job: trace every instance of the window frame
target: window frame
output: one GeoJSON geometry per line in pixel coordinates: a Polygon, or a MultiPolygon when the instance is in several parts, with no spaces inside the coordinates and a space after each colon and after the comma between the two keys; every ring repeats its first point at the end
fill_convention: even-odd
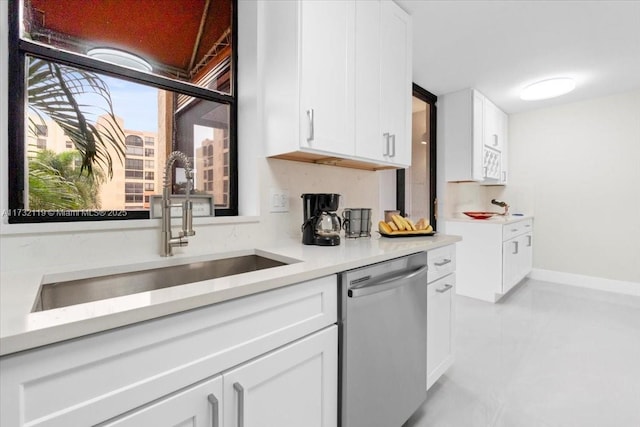
{"type": "Polygon", "coordinates": [[[237,142],[238,46],[238,7],[237,0],[232,0],[231,23],[232,27],[231,72],[231,94],[227,94],[188,83],[100,61],[78,54],[60,50],[32,41],[21,39],[20,21],[22,14],[22,0],[9,0],[8,45],[8,83],[10,89],[8,95],[8,167],[6,172],[8,180],[8,211],[16,214],[8,216],[8,224],[55,222],[102,221],[142,219],[151,219],[150,211],[132,210],[121,216],[99,215],[65,215],[63,211],[52,211],[52,215],[33,215],[34,211],[25,211],[24,204],[26,180],[25,155],[26,129],[25,124],[26,112],[25,103],[27,86],[26,73],[26,57],[31,56],[137,83],[200,99],[229,105],[229,116],[230,161],[232,166],[229,177],[230,185],[229,208],[215,208],[215,216],[238,216],[238,146],[237,142]]]}

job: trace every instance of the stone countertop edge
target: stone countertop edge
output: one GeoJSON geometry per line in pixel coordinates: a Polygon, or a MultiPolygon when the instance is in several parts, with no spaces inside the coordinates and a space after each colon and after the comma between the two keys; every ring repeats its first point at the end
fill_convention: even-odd
{"type": "Polygon", "coordinates": [[[521,215],[516,216],[512,215],[502,216],[496,216],[486,219],[476,219],[460,214],[460,216],[445,218],[445,222],[449,221],[456,222],[467,222],[481,224],[497,224],[504,225],[513,223],[534,218],[533,215],[521,215]]]}
{"type": "Polygon", "coordinates": [[[2,297],[0,301],[0,356],[7,355],[165,316],[299,283],[325,276],[411,254],[453,244],[461,240],[459,236],[437,234],[430,237],[387,238],[378,236],[367,239],[343,239],[339,247],[304,246],[296,239],[284,239],[276,244],[246,250],[215,254],[158,259],[122,266],[107,266],[89,270],[62,272],[51,274],[30,271],[1,273],[0,278],[2,285],[2,297]],[[67,280],[82,276],[89,277],[146,267],[166,266],[246,254],[253,253],[296,260],[297,262],[278,267],[129,295],[38,312],[30,312],[44,276],[67,280]]]}

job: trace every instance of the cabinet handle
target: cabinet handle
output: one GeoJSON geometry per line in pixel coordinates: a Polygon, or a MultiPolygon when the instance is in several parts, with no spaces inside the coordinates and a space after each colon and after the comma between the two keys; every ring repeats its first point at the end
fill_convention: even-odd
{"type": "Polygon", "coordinates": [[[493,146],[497,146],[498,144],[498,136],[497,134],[493,134],[494,142],[493,141],[493,146]]]}
{"type": "Polygon", "coordinates": [[[527,236],[528,242],[527,246],[530,247],[532,246],[532,237],[533,236],[529,235],[527,236]]]}
{"type": "Polygon", "coordinates": [[[513,254],[518,254],[518,252],[519,246],[517,241],[512,242],[514,243],[514,250],[513,254]]]}
{"type": "Polygon", "coordinates": [[[389,152],[390,152],[389,148],[390,148],[389,144],[390,138],[390,134],[388,133],[384,133],[383,136],[385,139],[385,150],[383,154],[385,156],[389,156],[389,152]]]}
{"type": "Polygon", "coordinates": [[[309,129],[307,139],[308,143],[314,140],[314,109],[309,109],[308,111],[307,109],[307,113],[309,124],[309,129]]]}
{"type": "Polygon", "coordinates": [[[238,397],[237,416],[237,427],[244,427],[244,388],[240,385],[241,384],[237,382],[232,385],[238,397]]]}
{"type": "Polygon", "coordinates": [[[506,171],[502,171],[502,181],[505,182],[507,181],[507,173],[506,171]]]}
{"type": "Polygon", "coordinates": [[[450,263],[453,261],[450,259],[445,259],[441,262],[435,262],[434,265],[439,267],[450,263]]]}
{"type": "Polygon", "coordinates": [[[524,226],[525,228],[529,228],[532,226],[529,224],[525,224],[524,226]]]}
{"type": "Polygon", "coordinates": [[[218,400],[213,393],[207,396],[207,398],[211,406],[212,410],[212,427],[219,427],[219,422],[218,424],[219,416],[219,402],[218,400]]]}
{"type": "Polygon", "coordinates": [[[391,143],[392,151],[390,157],[395,157],[396,153],[396,136],[397,135],[393,134],[391,135],[392,145],[391,143]]]}
{"type": "Polygon", "coordinates": [[[519,230],[516,228],[512,229],[511,228],[511,232],[516,232],[519,230]]]}
{"type": "Polygon", "coordinates": [[[442,289],[436,289],[436,292],[440,293],[444,293],[450,290],[453,286],[454,285],[447,284],[446,283],[442,289]]]}

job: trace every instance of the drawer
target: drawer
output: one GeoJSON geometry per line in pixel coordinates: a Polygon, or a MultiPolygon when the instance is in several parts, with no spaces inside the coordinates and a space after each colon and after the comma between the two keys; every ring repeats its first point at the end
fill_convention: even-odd
{"type": "Polygon", "coordinates": [[[532,231],[533,227],[533,219],[528,219],[520,221],[509,224],[503,226],[503,241],[506,241],[512,238],[525,233],[532,231]]]}
{"type": "Polygon", "coordinates": [[[455,244],[428,251],[427,255],[428,271],[428,284],[455,271],[456,260],[455,253],[455,244]]]}

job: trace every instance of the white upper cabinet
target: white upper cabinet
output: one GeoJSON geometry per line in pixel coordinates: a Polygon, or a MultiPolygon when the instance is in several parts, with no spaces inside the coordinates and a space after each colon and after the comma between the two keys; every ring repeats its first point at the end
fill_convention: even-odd
{"type": "Polygon", "coordinates": [[[300,147],[309,149],[333,153],[353,154],[354,150],[352,122],[349,118],[353,115],[352,94],[349,89],[353,84],[353,26],[351,22],[353,15],[353,5],[346,2],[331,2],[301,1],[300,6],[300,108],[300,147]]]}
{"type": "Polygon", "coordinates": [[[411,18],[392,1],[331,1],[273,0],[259,3],[258,60],[266,156],[296,160],[337,163],[335,159],[346,159],[345,166],[370,164],[372,169],[379,167],[402,167],[410,165],[411,85],[411,18]]]}
{"type": "Polygon", "coordinates": [[[507,183],[507,173],[506,164],[508,116],[483,95],[472,88],[456,92],[439,97],[438,120],[439,143],[445,148],[445,175],[447,181],[475,181],[490,185],[503,185],[507,183]]]}
{"type": "Polygon", "coordinates": [[[411,74],[412,64],[412,30],[410,17],[393,2],[383,1],[356,2],[356,25],[355,66],[356,73],[355,90],[356,156],[408,167],[411,163],[411,143],[410,139],[412,82],[411,74]]]}
{"type": "Polygon", "coordinates": [[[347,2],[327,2],[274,0],[258,3],[259,26],[258,33],[258,72],[259,86],[262,90],[262,101],[266,151],[267,156],[281,155],[299,152],[316,153],[331,153],[338,152],[354,155],[353,122],[353,93],[349,90],[353,85],[353,27],[354,5],[347,2]]]}

